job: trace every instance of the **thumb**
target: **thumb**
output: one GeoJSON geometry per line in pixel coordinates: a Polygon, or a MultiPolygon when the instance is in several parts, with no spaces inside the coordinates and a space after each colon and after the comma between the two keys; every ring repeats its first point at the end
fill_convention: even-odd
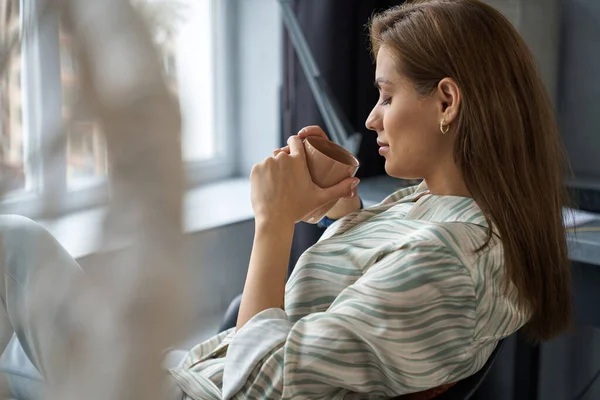
{"type": "Polygon", "coordinates": [[[323,189],[323,201],[329,201],[342,198],[348,196],[351,191],[357,187],[360,181],[358,178],[347,178],[335,185],[329,188],[323,189]]]}

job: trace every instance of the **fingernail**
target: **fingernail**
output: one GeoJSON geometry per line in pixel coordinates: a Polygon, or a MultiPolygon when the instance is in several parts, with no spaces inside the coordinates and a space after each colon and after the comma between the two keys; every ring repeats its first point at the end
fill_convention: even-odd
{"type": "Polygon", "coordinates": [[[303,128],[298,132],[297,136],[298,135],[299,135],[305,131],[307,129],[303,128]]]}
{"type": "Polygon", "coordinates": [[[353,189],[357,187],[360,182],[360,179],[356,179],[351,185],[351,189],[353,189]]]}

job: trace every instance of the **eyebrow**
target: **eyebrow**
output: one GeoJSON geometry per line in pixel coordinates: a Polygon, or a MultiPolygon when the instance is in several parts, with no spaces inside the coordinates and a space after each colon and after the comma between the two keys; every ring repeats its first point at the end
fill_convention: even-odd
{"type": "Polygon", "coordinates": [[[382,77],[378,77],[374,82],[374,86],[379,89],[380,88],[380,84],[383,83],[390,85],[392,85],[392,82],[382,77]]]}

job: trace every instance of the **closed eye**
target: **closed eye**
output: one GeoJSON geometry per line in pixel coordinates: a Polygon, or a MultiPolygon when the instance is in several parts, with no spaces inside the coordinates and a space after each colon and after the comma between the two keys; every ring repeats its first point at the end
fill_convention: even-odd
{"type": "Polygon", "coordinates": [[[390,97],[386,99],[385,99],[382,101],[380,103],[381,106],[385,106],[391,104],[391,97],[390,97]]]}

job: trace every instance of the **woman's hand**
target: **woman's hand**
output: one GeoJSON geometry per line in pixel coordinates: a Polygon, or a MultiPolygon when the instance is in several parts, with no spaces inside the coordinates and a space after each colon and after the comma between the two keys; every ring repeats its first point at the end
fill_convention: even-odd
{"type": "Polygon", "coordinates": [[[315,209],[329,202],[350,195],[358,183],[358,178],[348,178],[330,188],[321,188],[312,182],[306,162],[304,147],[300,136],[291,136],[288,141],[289,151],[280,151],[275,155],[254,166],[250,175],[252,204],[256,220],[260,223],[272,221],[288,224],[295,224],[315,209]]]}
{"type": "Polygon", "coordinates": [[[239,331],[252,317],[264,310],[284,306],[285,279],[293,238],[294,224],[322,205],[349,195],[359,182],[357,178],[348,178],[330,188],[321,188],[312,182],[308,169],[302,139],[298,136],[293,136],[288,141],[287,151],[282,151],[254,166],[250,175],[252,204],[255,215],[255,234],[252,252],[236,326],[239,331]]]}
{"type": "MultiPolygon", "coordinates": [[[[314,125],[316,126],[308,126],[299,131],[297,136],[302,140],[309,136],[318,136],[328,140],[330,139],[328,137],[321,127],[314,125]]],[[[281,152],[285,152],[289,155],[290,151],[289,145],[278,149],[273,152],[274,156],[281,152]]]]}
{"type": "MultiPolygon", "coordinates": [[[[328,211],[326,215],[329,218],[334,219],[339,219],[350,213],[360,209],[360,200],[357,192],[358,188],[354,187],[349,195],[345,196],[338,201],[335,206],[328,211]]],[[[325,132],[318,126],[309,126],[304,128],[298,133],[298,137],[303,140],[309,136],[318,136],[329,140],[329,139],[325,132]]],[[[274,156],[277,156],[280,152],[290,153],[290,148],[289,145],[273,151],[274,156]]]]}
{"type": "MultiPolygon", "coordinates": [[[[329,140],[329,139],[325,132],[318,126],[307,126],[298,132],[298,137],[303,141],[306,137],[311,136],[318,136],[323,138],[329,140]]],[[[276,150],[272,153],[276,157],[279,153],[284,152],[290,155],[290,149],[289,145],[288,145],[276,150]]]]}

